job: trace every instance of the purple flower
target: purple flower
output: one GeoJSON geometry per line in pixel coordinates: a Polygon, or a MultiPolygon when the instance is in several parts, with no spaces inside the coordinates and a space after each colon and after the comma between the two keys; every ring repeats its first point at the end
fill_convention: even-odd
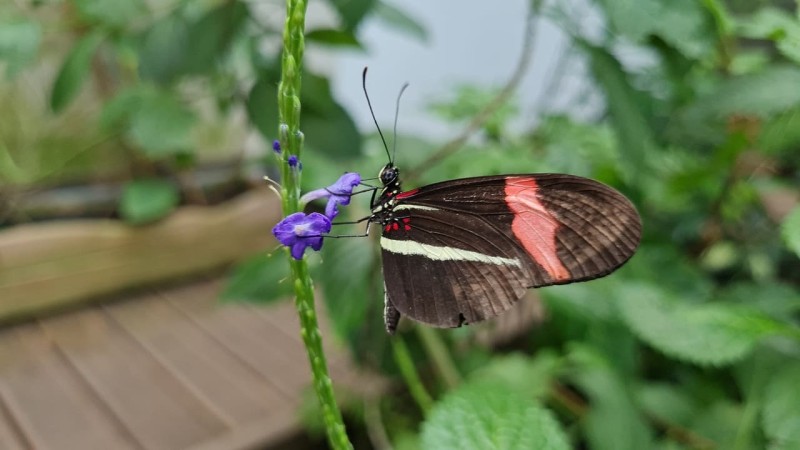
{"type": "Polygon", "coordinates": [[[331,231],[331,221],[325,216],[319,213],[312,213],[308,215],[301,212],[297,212],[286,217],[272,228],[272,232],[281,244],[291,248],[291,253],[292,257],[298,260],[302,259],[306,248],[310,247],[315,251],[319,251],[323,243],[323,235],[331,231]]]}
{"type": "Polygon", "coordinates": [[[348,172],[343,175],[333,184],[325,188],[318,189],[307,193],[301,197],[300,201],[303,203],[322,198],[327,198],[328,200],[325,210],[325,215],[332,220],[338,213],[338,205],[348,205],[354,188],[361,183],[361,179],[360,174],[353,172],[348,172]]]}
{"type": "Polygon", "coordinates": [[[273,141],[272,146],[273,150],[277,153],[280,154],[281,152],[281,148],[280,141],[276,139],[276,140],[273,141]]]}
{"type": "Polygon", "coordinates": [[[301,163],[296,155],[290,155],[288,158],[287,162],[290,167],[294,169],[295,168],[299,169],[297,170],[302,170],[302,163],[301,163]]]}

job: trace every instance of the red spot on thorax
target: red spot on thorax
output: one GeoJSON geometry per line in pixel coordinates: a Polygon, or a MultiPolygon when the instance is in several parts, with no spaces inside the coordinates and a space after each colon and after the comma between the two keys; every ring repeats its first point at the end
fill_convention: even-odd
{"type": "Polygon", "coordinates": [[[397,194],[396,198],[399,200],[405,198],[410,197],[417,193],[419,189],[412,189],[414,190],[404,192],[397,194]]]}
{"type": "Polygon", "coordinates": [[[531,177],[507,177],[505,185],[505,201],[509,208],[515,214],[512,223],[512,231],[515,236],[522,244],[526,251],[550,276],[555,281],[565,281],[572,277],[557,255],[556,242],[556,234],[559,223],[539,200],[537,195],[538,187],[535,179],[531,177]]]}
{"type": "Polygon", "coordinates": [[[399,226],[397,222],[393,222],[392,225],[392,229],[396,231],[397,230],[399,229],[399,226]]]}
{"type": "Polygon", "coordinates": [[[385,227],[385,231],[388,232],[391,230],[391,227],[388,223],[385,227]]]}
{"type": "Polygon", "coordinates": [[[405,231],[409,231],[411,230],[411,226],[406,224],[405,226],[404,224],[404,227],[405,231]]]}
{"type": "Polygon", "coordinates": [[[409,223],[411,219],[408,217],[402,219],[403,223],[409,223]]]}

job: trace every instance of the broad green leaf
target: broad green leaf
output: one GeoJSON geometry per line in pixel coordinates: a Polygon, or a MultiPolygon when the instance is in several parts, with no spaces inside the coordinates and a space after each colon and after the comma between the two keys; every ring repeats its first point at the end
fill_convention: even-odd
{"type": "Polygon", "coordinates": [[[797,155],[796,149],[800,147],[800,107],[795,107],[780,113],[762,123],[761,131],[758,137],[758,145],[765,153],[775,155],[787,155],[785,156],[797,155]]]}
{"type": "Polygon", "coordinates": [[[168,84],[184,73],[188,55],[187,49],[193,47],[190,38],[190,26],[187,20],[175,12],[160,19],[144,32],[139,53],[139,62],[138,71],[143,80],[151,81],[161,84],[168,84]]]}
{"type": "Polygon", "coordinates": [[[779,51],[795,62],[800,62],[800,18],[794,17],[787,12],[773,7],[766,7],[761,9],[755,14],[740,19],[738,23],[739,32],[744,36],[757,39],[766,39],[774,41],[779,51]]]}
{"type": "Polygon", "coordinates": [[[171,182],[155,179],[131,181],[124,186],[120,206],[120,214],[124,220],[133,225],[140,225],[152,222],[162,218],[169,214],[179,204],[179,194],[176,187],[171,182]]]}
{"type": "Polygon", "coordinates": [[[659,0],[602,0],[607,17],[615,29],[621,34],[634,41],[639,41],[651,34],[656,30],[661,19],[661,5],[659,0]]]}
{"type": "Polygon", "coordinates": [[[754,308],[778,320],[789,322],[793,321],[800,310],[800,291],[791,285],[770,280],[765,283],[742,282],[731,285],[714,295],[715,300],[722,302],[744,305],[754,308]]]}
{"type": "MultiPolygon", "coordinates": [[[[351,238],[347,239],[326,239],[322,251],[322,262],[314,269],[314,279],[320,283],[327,314],[338,336],[345,340],[358,360],[384,368],[391,357],[388,338],[383,326],[383,288],[380,275],[380,267],[374,247],[367,238],[351,238]]],[[[336,233],[358,233],[363,229],[346,227],[333,227],[336,233]]]]}
{"type": "Polygon", "coordinates": [[[671,357],[700,365],[720,366],[732,363],[745,357],[760,339],[768,335],[785,331],[785,327],[752,309],[722,304],[690,304],[673,299],[667,292],[648,284],[632,283],[620,287],[617,291],[617,305],[624,321],[637,336],[651,346],[671,357]]]}
{"type": "Polygon", "coordinates": [[[574,366],[568,376],[589,398],[590,407],[582,421],[589,447],[595,450],[635,450],[651,448],[652,436],[648,426],[633,400],[632,388],[604,355],[592,347],[576,343],[569,347],[567,358],[574,366]]]}
{"type": "Polygon", "coordinates": [[[688,428],[699,435],[715,443],[717,449],[761,450],[765,447],[750,444],[746,446],[751,437],[749,433],[745,439],[740,431],[746,420],[751,419],[746,414],[744,407],[726,398],[719,398],[707,404],[696,414],[695,418],[688,428]]]}
{"type": "Polygon", "coordinates": [[[260,74],[258,79],[249,92],[246,102],[246,107],[249,119],[264,136],[269,139],[273,139],[277,136],[279,115],[277,100],[277,81],[267,74],[260,74]]]}
{"type": "Polygon", "coordinates": [[[303,77],[303,91],[301,98],[304,110],[301,125],[305,135],[305,141],[308,145],[325,154],[332,159],[354,158],[360,156],[362,151],[361,135],[355,123],[347,111],[336,100],[333,96],[328,79],[306,72],[303,77]]]}
{"type": "Polygon", "coordinates": [[[695,0],[672,0],[664,1],[659,1],[660,11],[656,21],[654,34],[659,36],[689,58],[698,59],[710,54],[715,49],[716,39],[712,19],[705,10],[702,3],[695,0]]]}
{"type": "Polygon", "coordinates": [[[40,25],[36,22],[21,18],[4,18],[0,23],[0,63],[4,63],[6,69],[6,73],[9,77],[13,77],[34,60],[38,52],[41,41],[42,30],[40,25]]]}
{"type": "Polygon", "coordinates": [[[306,112],[301,125],[305,134],[305,141],[308,146],[326,154],[332,159],[355,158],[361,154],[361,136],[355,123],[346,110],[337,104],[334,108],[322,114],[312,110],[306,112]]]}
{"type": "Polygon", "coordinates": [[[281,251],[270,254],[262,253],[252,257],[236,266],[228,279],[221,296],[221,300],[250,302],[264,304],[287,298],[294,292],[289,269],[285,256],[281,251]]]}
{"type": "Polygon", "coordinates": [[[796,107],[800,100],[800,68],[791,66],[773,65],[761,72],[734,77],[717,84],[712,92],[701,97],[689,108],[683,114],[683,123],[690,124],[698,122],[703,123],[716,121],[723,122],[733,115],[747,115],[766,116],[784,111],[796,107]]]}
{"type": "MultiPolygon", "coordinates": [[[[361,154],[362,140],[356,125],[346,110],[333,98],[329,82],[326,78],[306,72],[303,76],[301,98],[303,109],[301,120],[301,129],[305,136],[305,144],[332,159],[355,158],[361,154]]],[[[271,140],[277,133],[278,121],[277,82],[270,73],[263,72],[250,92],[247,102],[247,109],[250,119],[264,136],[271,140]]]]}
{"type": "Polygon", "coordinates": [[[55,112],[60,112],[77,95],[89,72],[91,65],[92,59],[99,45],[105,37],[99,33],[92,33],[83,37],[75,44],[66,58],[58,74],[52,89],[50,100],[50,107],[55,112]]]}
{"type": "Polygon", "coordinates": [[[532,357],[519,354],[512,354],[494,357],[486,364],[469,375],[469,382],[475,382],[480,381],[489,384],[504,384],[525,398],[530,398],[542,399],[548,394],[552,379],[561,366],[561,359],[553,352],[544,350],[532,357]]]}
{"type": "Polygon", "coordinates": [[[170,93],[158,91],[152,91],[142,97],[138,108],[132,114],[130,118],[130,137],[141,149],[145,154],[153,158],[158,158],[188,152],[192,150],[191,132],[197,120],[195,113],[187,108],[181,101],[170,93]]]}
{"type": "Polygon", "coordinates": [[[137,86],[126,88],[120,91],[110,100],[104,104],[100,116],[100,125],[104,130],[109,131],[122,127],[127,127],[129,121],[134,112],[140,108],[143,98],[151,93],[150,88],[137,85],[137,86]]]}
{"type": "Polygon", "coordinates": [[[354,33],[350,30],[344,30],[325,28],[317,29],[307,32],[305,36],[306,41],[338,47],[363,48],[354,33]]]}
{"type": "Polygon", "coordinates": [[[694,399],[678,385],[672,385],[665,383],[648,383],[638,388],[635,397],[638,405],[650,416],[655,417],[662,421],[668,421],[669,423],[687,426],[690,422],[695,413],[697,406],[694,399]]]}
{"type": "Polygon", "coordinates": [[[246,20],[248,12],[246,2],[236,1],[229,1],[216,8],[209,11],[198,19],[190,23],[187,32],[188,39],[192,46],[192,52],[185,52],[185,65],[181,71],[182,75],[202,74],[211,72],[219,61],[223,59],[229,50],[234,39],[246,20]]]}
{"type": "Polygon", "coordinates": [[[442,449],[479,450],[501,449],[506,450],[521,449],[553,450],[570,449],[569,441],[551,412],[505,385],[484,382],[466,383],[450,392],[432,409],[428,418],[422,425],[421,436],[421,448],[432,450],[442,449]]]}
{"type": "Polygon", "coordinates": [[[374,6],[377,0],[328,0],[337,11],[343,23],[345,29],[350,30],[355,30],[363,19],[370,11],[374,6]]]}
{"type": "Polygon", "coordinates": [[[784,366],[776,373],[772,374],[765,388],[762,417],[762,427],[770,445],[769,449],[795,449],[800,448],[800,410],[800,383],[800,362],[795,361],[784,366]]]}
{"type": "Polygon", "coordinates": [[[645,113],[646,108],[643,102],[644,97],[632,87],[619,61],[605,49],[593,46],[587,43],[583,43],[583,47],[589,56],[592,74],[604,91],[608,109],[619,144],[621,160],[620,165],[623,169],[622,175],[627,179],[638,180],[645,170],[648,155],[652,154],[655,147],[656,141],[645,113]]]}
{"type": "Polygon", "coordinates": [[[390,4],[383,1],[378,1],[374,9],[375,17],[382,21],[386,25],[397,29],[415,38],[424,43],[428,42],[428,34],[425,28],[416,20],[403,11],[390,4]]]}
{"type": "Polygon", "coordinates": [[[800,206],[796,206],[784,219],[781,225],[781,235],[788,248],[792,251],[800,258],[800,206]]]}
{"type": "Polygon", "coordinates": [[[142,0],[74,0],[75,7],[82,19],[87,22],[100,24],[110,28],[120,29],[130,24],[141,15],[146,12],[146,6],[142,0]]]}

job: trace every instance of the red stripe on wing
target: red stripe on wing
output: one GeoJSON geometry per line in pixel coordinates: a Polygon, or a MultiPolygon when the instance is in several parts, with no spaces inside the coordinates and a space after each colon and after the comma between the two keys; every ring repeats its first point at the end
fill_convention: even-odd
{"type": "Polygon", "coordinates": [[[395,198],[399,200],[402,199],[410,197],[417,193],[420,189],[415,189],[408,191],[399,193],[395,198]]]}
{"type": "Polygon", "coordinates": [[[558,257],[556,247],[556,232],[560,225],[557,219],[553,217],[539,200],[537,195],[538,187],[535,179],[531,177],[507,177],[505,185],[505,201],[514,216],[511,227],[514,235],[522,244],[526,251],[556,282],[570,279],[571,275],[558,257]]]}

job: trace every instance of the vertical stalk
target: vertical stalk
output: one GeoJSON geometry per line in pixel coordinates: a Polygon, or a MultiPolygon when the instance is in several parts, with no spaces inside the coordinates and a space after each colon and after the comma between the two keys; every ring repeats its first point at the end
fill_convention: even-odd
{"type": "MultiPolygon", "coordinates": [[[[281,80],[278,88],[279,124],[279,135],[282,150],[281,183],[282,210],[285,216],[298,211],[300,192],[300,168],[290,168],[288,164],[289,155],[295,155],[299,158],[302,152],[303,136],[300,130],[300,119],[301,105],[300,98],[302,63],[304,48],[304,29],[307,4],[305,0],[287,0],[287,13],[283,36],[283,48],[281,66],[281,80]]],[[[313,385],[320,404],[329,444],[334,449],[352,449],[352,445],[348,439],[340,411],[336,402],[324,352],[315,310],[313,285],[305,259],[301,260],[293,260],[287,251],[293,279],[296,299],[295,303],[301,326],[301,336],[306,349],[313,375],[313,385]]]]}

